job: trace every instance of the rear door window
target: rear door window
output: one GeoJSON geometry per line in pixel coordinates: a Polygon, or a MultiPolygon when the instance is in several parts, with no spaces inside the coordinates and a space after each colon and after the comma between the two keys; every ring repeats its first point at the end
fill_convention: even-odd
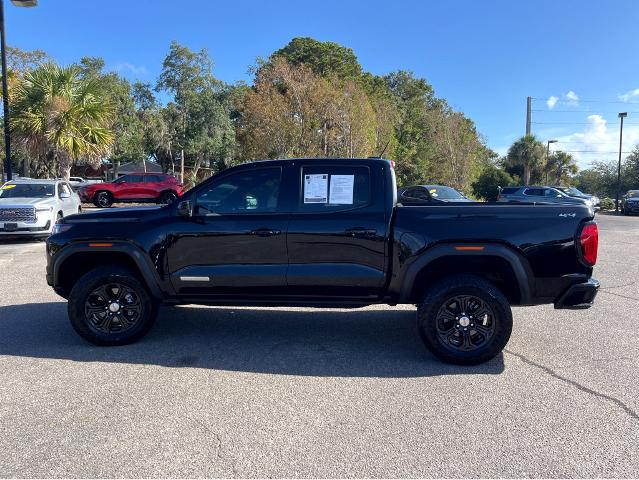
{"type": "Polygon", "coordinates": [[[520,188],[514,187],[506,187],[501,190],[501,193],[505,195],[508,195],[516,193],[519,189],[520,188]]]}
{"type": "Polygon", "coordinates": [[[348,210],[368,206],[371,202],[371,175],[368,166],[338,166],[334,165],[324,166],[304,166],[301,170],[301,186],[298,210],[305,212],[324,212],[348,210]]]}
{"type": "Polygon", "coordinates": [[[524,193],[525,195],[530,196],[543,196],[544,194],[544,190],[539,188],[529,188],[524,191],[524,193]]]}

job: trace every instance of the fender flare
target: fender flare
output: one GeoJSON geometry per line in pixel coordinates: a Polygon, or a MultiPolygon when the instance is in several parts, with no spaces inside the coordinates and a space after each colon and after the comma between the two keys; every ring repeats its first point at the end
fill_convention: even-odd
{"type": "Polygon", "coordinates": [[[161,300],[164,296],[160,288],[160,281],[156,270],[148,257],[136,246],[127,242],[117,241],[99,242],[110,244],[110,246],[100,247],[91,246],[92,242],[81,242],[69,245],[56,254],[53,266],[53,286],[57,285],[57,280],[59,276],[59,271],[62,265],[68,258],[77,253],[108,253],[113,252],[124,253],[132,259],[142,276],[144,281],[153,297],[161,300]]]}
{"type": "Polygon", "coordinates": [[[430,263],[440,258],[453,256],[457,257],[470,256],[498,257],[506,261],[512,269],[518,284],[520,296],[519,305],[531,304],[533,288],[532,284],[533,276],[532,270],[525,258],[507,246],[491,243],[482,243],[462,244],[457,242],[453,244],[440,244],[433,247],[420,254],[416,260],[408,267],[402,278],[399,303],[409,303],[410,297],[416,278],[420,271],[430,263]],[[463,246],[483,247],[482,249],[470,250],[457,250],[456,247],[465,247],[463,246]]]}

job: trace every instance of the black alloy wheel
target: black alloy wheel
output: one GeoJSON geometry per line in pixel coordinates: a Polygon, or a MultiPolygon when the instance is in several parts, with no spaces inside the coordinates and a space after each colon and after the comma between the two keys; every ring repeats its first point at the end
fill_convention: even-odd
{"type": "Polygon", "coordinates": [[[507,344],[512,330],[512,314],[509,303],[503,294],[494,284],[479,276],[459,274],[444,279],[428,287],[418,307],[418,329],[425,346],[439,359],[446,362],[462,365],[475,365],[489,360],[499,354],[507,344]]]}
{"type": "Polygon", "coordinates": [[[96,194],[95,202],[96,206],[103,208],[107,208],[111,206],[113,202],[111,195],[107,192],[101,191],[96,194]]]}
{"type": "Polygon", "coordinates": [[[130,269],[122,265],[107,265],[91,270],[79,278],[71,290],[68,300],[68,312],[71,325],[78,334],[86,340],[96,345],[112,346],[125,345],[136,341],[143,337],[151,328],[157,315],[157,303],[149,293],[142,279],[130,269]]]}
{"type": "Polygon", "coordinates": [[[85,303],[85,312],[88,326],[98,332],[110,334],[116,332],[123,333],[134,327],[141,318],[142,308],[140,299],[135,291],[124,284],[114,282],[99,286],[87,296],[85,303]]]}
{"type": "Polygon", "coordinates": [[[476,350],[490,340],[494,333],[495,327],[495,316],[491,307],[481,299],[472,295],[457,295],[445,300],[437,313],[436,323],[438,339],[444,346],[454,351],[469,351],[476,350]]]}

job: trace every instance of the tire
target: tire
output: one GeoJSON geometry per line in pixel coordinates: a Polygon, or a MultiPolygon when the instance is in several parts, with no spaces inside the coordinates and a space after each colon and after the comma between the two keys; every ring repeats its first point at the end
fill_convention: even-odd
{"type": "Polygon", "coordinates": [[[93,202],[96,207],[103,208],[110,208],[113,203],[113,197],[111,193],[106,191],[99,191],[95,193],[93,202]]]}
{"type": "Polygon", "coordinates": [[[73,287],[68,298],[68,314],[72,327],[83,338],[94,345],[107,346],[118,346],[132,343],[140,339],[151,329],[157,314],[157,306],[142,283],[130,269],[118,265],[99,267],[90,271],[81,277],[73,287]],[[113,303],[123,305],[121,309],[110,308],[113,303]],[[103,302],[98,301],[102,297],[110,298],[102,298],[103,302]]]}
{"type": "Polygon", "coordinates": [[[169,191],[170,192],[165,192],[161,195],[159,200],[161,204],[171,204],[177,199],[177,195],[173,192],[169,191]]]}
{"type": "Polygon", "coordinates": [[[63,214],[62,212],[58,212],[56,216],[56,220],[55,223],[59,223],[59,221],[63,219],[63,214]]]}
{"type": "Polygon", "coordinates": [[[512,332],[512,314],[509,303],[501,292],[491,283],[479,277],[471,275],[458,275],[444,279],[429,290],[418,305],[417,317],[419,333],[426,347],[439,359],[445,362],[460,365],[475,365],[488,361],[500,353],[506,345],[512,332]]]}

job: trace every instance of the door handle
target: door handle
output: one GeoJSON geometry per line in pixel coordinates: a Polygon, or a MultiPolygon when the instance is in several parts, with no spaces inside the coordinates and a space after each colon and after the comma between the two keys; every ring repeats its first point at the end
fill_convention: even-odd
{"type": "Polygon", "coordinates": [[[364,227],[354,227],[346,230],[345,233],[346,235],[354,237],[371,237],[376,235],[377,233],[376,229],[368,229],[364,227]]]}
{"type": "Polygon", "coordinates": [[[249,234],[254,235],[262,237],[267,237],[281,234],[281,230],[270,229],[268,228],[258,228],[260,229],[252,230],[249,234]]]}

